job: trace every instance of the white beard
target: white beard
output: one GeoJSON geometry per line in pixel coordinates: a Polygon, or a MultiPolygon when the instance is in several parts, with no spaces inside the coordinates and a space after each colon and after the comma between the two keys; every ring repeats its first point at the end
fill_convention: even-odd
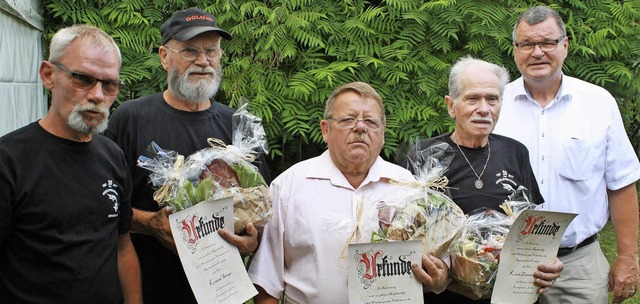
{"type": "Polygon", "coordinates": [[[202,103],[207,101],[217,93],[221,80],[221,74],[219,69],[215,69],[211,67],[204,68],[192,67],[182,74],[178,74],[178,70],[174,69],[169,71],[168,85],[170,92],[180,100],[195,103],[202,103]],[[212,79],[202,79],[195,82],[189,81],[189,74],[194,72],[201,73],[212,73],[213,77],[212,79]]]}

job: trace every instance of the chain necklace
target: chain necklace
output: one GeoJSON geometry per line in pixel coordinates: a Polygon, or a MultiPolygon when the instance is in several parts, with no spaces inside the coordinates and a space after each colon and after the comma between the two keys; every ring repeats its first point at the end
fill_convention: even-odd
{"type": "Polygon", "coordinates": [[[488,148],[488,156],[481,173],[478,175],[474,168],[471,164],[461,148],[458,143],[457,137],[456,135],[456,140],[454,140],[454,142],[469,166],[470,166],[477,179],[474,183],[474,186],[478,189],[482,189],[484,184],[481,178],[481,177],[484,173],[489,161],[491,153],[490,142],[489,138],[487,142],[488,148]]]}

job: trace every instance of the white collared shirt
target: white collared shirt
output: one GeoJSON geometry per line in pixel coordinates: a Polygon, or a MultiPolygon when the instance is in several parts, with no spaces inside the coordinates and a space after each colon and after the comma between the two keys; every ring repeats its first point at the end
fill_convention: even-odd
{"type": "Polygon", "coordinates": [[[544,108],[533,99],[525,88],[522,77],[506,85],[500,117],[494,132],[503,135],[511,137],[521,142],[529,149],[531,164],[545,202],[537,209],[574,213],[578,214],[566,231],[560,246],[565,247],[575,246],[588,237],[600,231],[607,222],[609,215],[607,189],[616,190],[640,180],[640,163],[626,133],[620,113],[615,100],[605,89],[572,77],[563,75],[562,84],[555,99],[544,108]]]}
{"type": "MultiPolygon", "coordinates": [[[[273,204],[273,216],[265,228],[261,243],[249,269],[249,275],[253,282],[275,297],[281,297],[285,289],[288,297],[299,303],[348,303],[346,246],[354,230],[352,224],[356,222],[356,216],[360,203],[364,202],[364,208],[373,208],[372,203],[377,198],[386,196],[397,188],[387,183],[388,179],[403,180],[415,180],[410,172],[379,157],[370,170],[366,178],[358,188],[354,189],[332,161],[329,152],[325,151],[322,155],[296,164],[277,177],[271,184],[270,188],[273,204]]],[[[361,241],[367,242],[371,235],[371,231],[363,232],[361,241]]]]}

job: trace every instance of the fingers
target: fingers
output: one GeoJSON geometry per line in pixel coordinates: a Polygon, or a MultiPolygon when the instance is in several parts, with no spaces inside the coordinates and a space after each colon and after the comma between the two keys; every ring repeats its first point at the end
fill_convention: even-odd
{"type": "Polygon", "coordinates": [[[613,293],[612,303],[621,303],[625,300],[634,296],[636,296],[635,295],[637,291],[636,287],[635,287],[631,285],[628,285],[618,289],[618,287],[614,288],[613,293]],[[630,286],[632,287],[627,287],[630,286]]]}
{"type": "Polygon", "coordinates": [[[448,282],[448,266],[441,260],[435,257],[422,255],[422,266],[414,263],[411,266],[415,276],[425,287],[429,291],[439,292],[445,289],[448,282]]]}
{"type": "Polygon", "coordinates": [[[614,262],[609,273],[609,291],[612,291],[613,295],[612,300],[613,303],[621,303],[626,299],[632,297],[636,294],[638,285],[638,262],[636,257],[630,258],[623,256],[618,256],[614,261],[614,262]]]}
{"type": "Polygon", "coordinates": [[[174,213],[174,211],[171,207],[167,206],[162,208],[157,212],[161,215],[167,218],[168,218],[168,216],[174,213]]]}
{"type": "Polygon", "coordinates": [[[245,229],[247,234],[240,236],[233,233],[222,229],[218,230],[219,235],[224,239],[233,245],[237,247],[240,252],[240,254],[244,256],[252,253],[256,251],[258,247],[258,232],[252,223],[248,223],[245,229]]]}
{"type": "Polygon", "coordinates": [[[551,263],[544,263],[537,266],[537,270],[533,274],[535,279],[533,284],[539,287],[538,293],[545,293],[555,282],[560,276],[563,269],[565,265],[557,258],[551,263]]]}
{"type": "Polygon", "coordinates": [[[169,224],[168,216],[174,212],[170,207],[165,207],[157,211],[154,217],[153,226],[153,234],[163,246],[171,251],[177,255],[177,249],[172,235],[171,228],[169,224]]]}
{"type": "Polygon", "coordinates": [[[258,235],[258,231],[253,224],[253,223],[249,222],[245,227],[246,234],[252,237],[257,237],[258,235]]]}

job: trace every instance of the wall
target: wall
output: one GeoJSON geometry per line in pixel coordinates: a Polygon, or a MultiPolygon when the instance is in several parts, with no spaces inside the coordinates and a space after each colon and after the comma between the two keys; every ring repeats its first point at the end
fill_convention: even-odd
{"type": "Polygon", "coordinates": [[[41,39],[43,27],[43,20],[39,13],[39,0],[0,0],[0,114],[0,136],[19,128],[42,117],[47,112],[47,103],[38,73],[40,64],[42,60],[42,44],[41,39]]]}

